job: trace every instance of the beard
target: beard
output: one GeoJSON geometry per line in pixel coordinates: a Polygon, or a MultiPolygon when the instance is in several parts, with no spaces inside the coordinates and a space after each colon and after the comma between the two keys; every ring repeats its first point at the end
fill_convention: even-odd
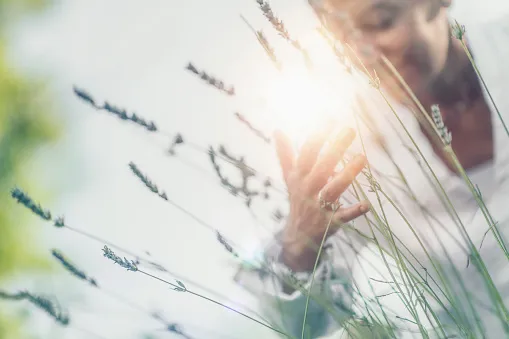
{"type": "Polygon", "coordinates": [[[451,35],[449,46],[448,56],[444,67],[438,75],[432,79],[427,90],[430,96],[436,99],[442,106],[453,106],[459,103],[467,105],[477,100],[482,94],[482,88],[479,80],[474,68],[462,47],[454,44],[454,39],[451,35]]]}

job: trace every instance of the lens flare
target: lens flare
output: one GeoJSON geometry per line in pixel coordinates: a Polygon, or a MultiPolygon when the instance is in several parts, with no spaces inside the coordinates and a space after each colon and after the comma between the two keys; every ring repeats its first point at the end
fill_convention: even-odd
{"type": "Polygon", "coordinates": [[[310,70],[303,66],[296,66],[285,64],[285,69],[267,86],[267,107],[276,127],[288,135],[296,144],[300,144],[307,135],[319,125],[331,120],[340,121],[345,118],[345,114],[351,108],[352,96],[352,90],[348,88],[347,83],[341,73],[335,72],[320,72],[316,70],[310,70]]]}

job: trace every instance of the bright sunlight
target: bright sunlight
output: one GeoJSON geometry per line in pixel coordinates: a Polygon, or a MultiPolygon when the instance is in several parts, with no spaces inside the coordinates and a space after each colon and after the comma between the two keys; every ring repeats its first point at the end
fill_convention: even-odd
{"type": "Polygon", "coordinates": [[[307,68],[300,53],[295,53],[293,60],[284,60],[284,69],[273,77],[267,87],[267,109],[277,128],[286,133],[299,146],[314,127],[331,119],[339,122],[351,114],[353,95],[354,82],[343,69],[338,67],[338,63],[330,49],[313,48],[312,52],[318,54],[318,58],[313,55],[314,63],[311,68],[307,68]]]}

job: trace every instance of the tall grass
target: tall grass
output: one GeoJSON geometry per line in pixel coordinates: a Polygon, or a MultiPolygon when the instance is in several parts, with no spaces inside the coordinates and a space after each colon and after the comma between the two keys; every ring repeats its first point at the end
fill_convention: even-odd
{"type": "MultiPolygon", "coordinates": [[[[350,189],[351,196],[357,200],[368,199],[371,203],[371,211],[362,219],[368,227],[367,232],[356,228],[355,224],[335,225],[328,223],[326,236],[332,227],[343,227],[347,246],[359,235],[366,243],[367,251],[360,252],[354,260],[365,277],[363,281],[351,280],[353,305],[348,305],[350,317],[345,320],[331,299],[324,294],[310,292],[315,282],[318,264],[326,244],[325,235],[319,244],[308,239],[308,244],[318,252],[309,286],[304,286],[292,274],[279,276],[274,270],[268,257],[251,263],[259,273],[280,280],[307,297],[299,338],[310,338],[317,329],[311,329],[308,319],[308,309],[311,301],[322,308],[333,320],[341,324],[341,331],[353,338],[398,338],[405,336],[428,338],[490,338],[490,328],[486,328],[479,311],[487,309],[497,317],[505,333],[509,338],[509,311],[479,252],[482,245],[474,243],[452,199],[416,140],[383,90],[384,86],[377,74],[363,66],[361,60],[349,60],[348,56],[356,56],[354,49],[331,40],[325,29],[320,26],[320,32],[326,37],[338,59],[350,72],[360,76],[352,78],[352,82],[359,81],[371,84],[373,95],[386,104],[396,123],[392,126],[400,138],[410,141],[409,149],[420,169],[434,189],[455,229],[446,229],[442,221],[435,218],[434,211],[419,202],[419,195],[411,185],[404,171],[383,145],[380,150],[397,170],[396,178],[389,178],[378,172],[376,162],[370,164],[350,189]],[[476,291],[469,290],[453,257],[440,236],[457,231],[461,239],[454,239],[464,256],[482,278],[489,297],[486,301],[476,298],[476,291]],[[414,225],[386,183],[394,179],[401,184],[399,188],[415,205],[429,225],[414,225]],[[412,252],[405,239],[398,235],[387,213],[387,208],[394,209],[399,217],[398,223],[404,226],[414,238],[422,255],[412,252]],[[405,310],[394,309],[384,304],[383,299],[395,295],[405,310]],[[430,246],[429,239],[419,236],[424,227],[429,227],[429,233],[436,237],[438,248],[430,246]],[[373,255],[380,259],[381,265],[374,264],[364,267],[369,260],[361,262],[364,255],[373,255]],[[379,284],[387,287],[387,293],[375,295],[379,284]],[[366,296],[361,284],[367,284],[374,297],[366,296]],[[351,64],[362,64],[360,69],[352,70],[351,64]],[[382,278],[367,278],[373,274],[382,278]],[[444,321],[443,313],[451,320],[444,321]]],[[[288,195],[284,186],[246,163],[243,157],[236,157],[222,145],[218,150],[193,143],[180,133],[167,133],[156,123],[108,103],[99,103],[85,90],[75,87],[74,94],[93,109],[104,112],[127,123],[135,124],[148,133],[157,133],[171,139],[171,145],[167,153],[178,159],[178,148],[188,147],[208,157],[219,184],[244,202],[248,209],[255,199],[270,199],[271,195],[288,195]],[[241,185],[224,174],[221,166],[226,163],[238,168],[241,185]],[[250,182],[257,182],[259,189],[252,189],[250,182]]],[[[218,300],[224,297],[202,286],[208,294],[201,294],[187,288],[185,281],[165,279],[169,271],[157,262],[134,253],[101,237],[67,225],[62,217],[56,218],[20,189],[14,188],[11,196],[46,221],[53,222],[54,226],[75,232],[86,238],[104,245],[104,257],[130,271],[170,286],[174,292],[187,293],[191,297],[198,297],[250,320],[284,337],[295,338],[283,325],[243,305],[230,306],[218,300]],[[125,256],[119,256],[112,249],[125,256]]],[[[426,130],[430,131],[433,140],[449,159],[471,192],[485,220],[488,230],[484,236],[491,232],[503,256],[509,260],[509,253],[496,221],[490,212],[479,189],[471,180],[459,161],[451,145],[451,136],[442,120],[439,106],[425,108],[388,59],[383,57],[379,60],[388,68],[415,107],[414,115],[426,130]]],[[[134,164],[130,162],[129,167],[133,174],[148,190],[204,228],[233,256],[241,258],[244,249],[234,241],[221,234],[217,228],[177,203],[134,164]]],[[[307,50],[289,33],[283,22],[274,13],[266,1],[256,0],[262,13],[281,37],[290,43],[303,58],[308,69],[312,71],[313,63],[307,50]]],[[[70,320],[54,302],[24,292],[0,292],[0,298],[17,301],[27,300],[43,309],[62,325],[69,325],[70,320]]],[[[184,328],[144,309],[131,301],[111,291],[105,291],[127,306],[132,307],[163,324],[166,330],[185,338],[194,338],[184,328]]],[[[370,159],[370,154],[365,144],[367,138],[365,125],[373,129],[373,134],[384,134],[369,122],[368,108],[359,102],[355,121],[363,153],[370,159]]],[[[207,84],[229,96],[236,96],[239,90],[189,63],[185,69],[207,84]]],[[[93,288],[100,288],[100,279],[90,277],[57,249],[51,252],[67,271],[93,288]]],[[[265,35],[254,28],[243,18],[255,35],[256,39],[279,71],[285,62],[276,56],[276,52],[265,35]]],[[[236,116],[241,124],[270,146],[271,140],[261,127],[252,125],[245,116],[237,112],[236,116]]],[[[486,86],[481,74],[464,41],[465,29],[456,22],[452,28],[456,38],[460,40],[482,83],[486,86]]],[[[274,215],[279,221],[285,217],[279,210],[274,215]]],[[[350,161],[347,155],[343,163],[350,161]]],[[[354,268],[349,265],[350,275],[354,268]]]]}

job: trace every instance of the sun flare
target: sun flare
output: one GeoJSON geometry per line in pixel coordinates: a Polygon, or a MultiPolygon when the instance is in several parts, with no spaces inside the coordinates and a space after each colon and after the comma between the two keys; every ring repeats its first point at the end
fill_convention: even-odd
{"type": "Polygon", "coordinates": [[[303,65],[292,65],[286,64],[284,70],[272,79],[267,89],[267,107],[277,129],[281,130],[287,134],[295,143],[300,144],[309,133],[320,124],[332,120],[340,120],[344,114],[351,106],[351,90],[340,73],[323,71],[316,69],[309,70],[303,65]]]}

